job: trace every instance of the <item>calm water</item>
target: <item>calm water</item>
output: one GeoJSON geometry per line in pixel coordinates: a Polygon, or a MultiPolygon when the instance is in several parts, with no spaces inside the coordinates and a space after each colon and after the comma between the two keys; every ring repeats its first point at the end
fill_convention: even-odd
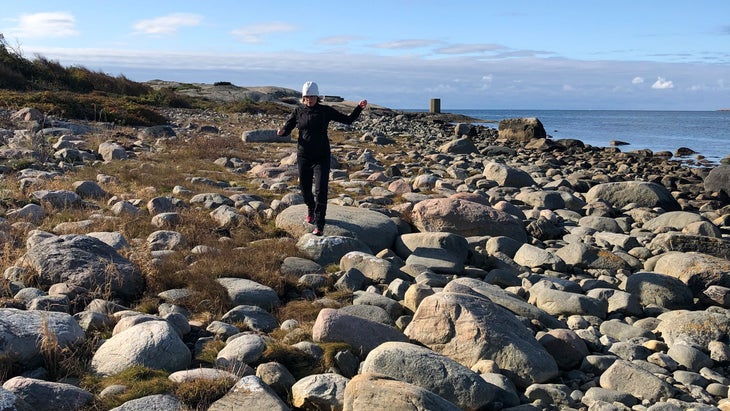
{"type": "Polygon", "coordinates": [[[619,147],[623,152],[647,148],[653,151],[669,151],[673,153],[680,147],[687,147],[704,156],[710,161],[717,162],[730,154],[730,111],[635,111],[571,110],[441,110],[446,112],[466,115],[484,120],[487,126],[497,128],[500,120],[508,118],[525,117],[537,117],[543,125],[547,133],[555,139],[574,138],[596,147],[608,147],[613,140],[621,141],[631,144],[619,147]]]}

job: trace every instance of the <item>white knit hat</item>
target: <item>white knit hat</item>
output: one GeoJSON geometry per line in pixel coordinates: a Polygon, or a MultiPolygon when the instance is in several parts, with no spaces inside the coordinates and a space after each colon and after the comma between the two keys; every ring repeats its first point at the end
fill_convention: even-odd
{"type": "Polygon", "coordinates": [[[305,82],[302,88],[302,95],[303,97],[310,96],[319,96],[318,86],[315,82],[311,81],[305,82]]]}

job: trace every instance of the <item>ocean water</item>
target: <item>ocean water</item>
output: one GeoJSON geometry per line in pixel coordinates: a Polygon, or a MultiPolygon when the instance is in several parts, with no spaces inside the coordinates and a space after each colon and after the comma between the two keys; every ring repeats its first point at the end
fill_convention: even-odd
{"type": "MultiPolygon", "coordinates": [[[[690,148],[710,161],[716,163],[730,154],[730,111],[644,111],[600,110],[441,110],[444,112],[467,115],[484,121],[483,125],[498,128],[498,122],[503,119],[522,117],[536,117],[541,121],[548,135],[555,139],[570,138],[580,140],[586,144],[598,147],[610,147],[612,141],[621,141],[630,144],[617,147],[625,152],[641,149],[649,149],[654,152],[667,151],[674,153],[680,147],[690,148]]],[[[696,154],[689,157],[695,158],[696,154]]]]}

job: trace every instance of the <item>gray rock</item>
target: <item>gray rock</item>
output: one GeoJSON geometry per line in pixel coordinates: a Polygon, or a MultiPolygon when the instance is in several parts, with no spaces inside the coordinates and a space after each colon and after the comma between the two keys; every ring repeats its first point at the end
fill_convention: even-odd
{"type": "Polygon", "coordinates": [[[567,385],[561,384],[532,384],[527,387],[524,394],[527,399],[532,402],[538,401],[542,404],[556,406],[563,408],[574,406],[574,402],[570,396],[571,389],[567,385]]]}
{"type": "Polygon", "coordinates": [[[626,281],[625,291],[638,297],[642,305],[646,306],[650,305],[654,305],[672,310],[690,309],[694,304],[692,292],[687,285],[678,279],[665,274],[646,272],[641,272],[630,275],[626,281]]]}
{"type": "Polygon", "coordinates": [[[231,337],[223,348],[218,352],[215,365],[219,368],[233,370],[238,369],[240,365],[244,364],[253,363],[260,359],[266,347],[266,343],[262,336],[251,333],[245,333],[231,337]]]}
{"type": "Polygon", "coordinates": [[[660,333],[663,339],[668,346],[681,342],[706,348],[711,341],[721,341],[730,331],[730,323],[728,314],[724,312],[707,311],[693,311],[680,310],[665,312],[658,317],[661,321],[657,327],[656,332],[660,333]]]}
{"type": "Polygon", "coordinates": [[[124,147],[114,142],[108,141],[100,143],[97,151],[104,161],[120,160],[128,158],[127,153],[124,147]]]}
{"type": "Polygon", "coordinates": [[[404,332],[410,338],[468,367],[472,366],[480,359],[492,359],[500,368],[516,385],[524,387],[535,382],[544,382],[557,375],[558,368],[553,358],[537,341],[530,332],[513,314],[484,298],[463,294],[443,292],[425,298],[418,307],[412,320],[404,332]]]}
{"type": "Polygon", "coordinates": [[[475,236],[506,236],[521,242],[526,242],[527,236],[525,229],[521,221],[509,214],[486,205],[471,201],[462,200],[457,198],[436,198],[419,202],[414,206],[411,216],[413,223],[420,232],[450,232],[464,237],[475,236]]]}
{"type": "Polygon", "coordinates": [[[139,365],[173,372],[186,368],[191,360],[191,352],[180,338],[175,329],[168,323],[164,321],[148,321],[134,326],[113,336],[102,344],[91,359],[91,367],[94,372],[103,375],[109,375],[118,373],[132,366],[139,365]]]}
{"type": "Polygon", "coordinates": [[[356,238],[351,237],[333,236],[328,235],[322,237],[311,234],[305,234],[297,241],[297,248],[308,258],[323,266],[331,264],[338,264],[344,255],[353,251],[359,251],[368,254],[372,254],[371,248],[363,242],[356,238]]]}
{"type": "Polygon", "coordinates": [[[96,238],[103,242],[107,244],[116,250],[119,251],[130,246],[129,242],[125,239],[122,233],[118,232],[90,232],[86,234],[90,237],[96,238]]]}
{"type": "Polygon", "coordinates": [[[363,373],[355,376],[346,386],[343,410],[349,411],[364,410],[391,410],[436,411],[459,411],[461,408],[430,391],[409,383],[388,378],[380,375],[363,373]]]}
{"type": "Polygon", "coordinates": [[[246,324],[246,326],[253,330],[265,333],[271,332],[278,327],[278,321],[274,316],[260,307],[255,305],[238,305],[224,314],[221,321],[232,322],[240,322],[246,324]]]}
{"type": "Polygon", "coordinates": [[[349,379],[339,374],[330,373],[328,374],[316,374],[307,376],[297,381],[291,388],[293,406],[302,409],[313,409],[322,410],[327,409],[334,410],[343,408],[344,398],[344,392],[349,379]]]}
{"type": "Polygon", "coordinates": [[[288,411],[291,409],[279,398],[275,392],[258,377],[252,375],[241,378],[231,389],[226,395],[213,403],[207,410],[212,411],[251,410],[288,411]]]}
{"type": "Polygon", "coordinates": [[[439,354],[429,349],[409,343],[393,342],[386,342],[370,352],[362,364],[360,372],[379,374],[424,388],[457,405],[464,410],[480,410],[492,401],[496,393],[495,388],[470,369],[447,357],[439,354]]]}
{"type": "Polygon", "coordinates": [[[45,217],[45,213],[43,209],[40,205],[31,203],[26,205],[19,209],[9,211],[6,216],[9,220],[14,221],[23,220],[37,225],[40,224],[45,217]]]}
{"type": "Polygon", "coordinates": [[[712,367],[714,364],[713,360],[706,354],[697,348],[687,344],[679,343],[675,343],[670,346],[667,352],[667,354],[679,364],[694,372],[698,372],[703,368],[708,367],[712,367]]]}
{"type": "Polygon", "coordinates": [[[653,251],[658,251],[667,252],[671,251],[682,252],[694,252],[701,253],[724,259],[730,259],[730,240],[723,238],[698,235],[693,235],[675,232],[661,233],[655,236],[647,246],[647,248],[653,251]]]}
{"type": "Polygon", "coordinates": [[[600,386],[604,388],[628,393],[640,399],[655,402],[667,399],[672,397],[675,391],[673,387],[655,375],[636,366],[625,360],[617,360],[600,376],[600,386]]]}
{"type": "Polygon", "coordinates": [[[620,341],[626,341],[638,338],[647,340],[656,338],[653,333],[642,328],[634,326],[620,320],[615,319],[602,322],[599,329],[602,334],[620,341]]]}
{"type": "Polygon", "coordinates": [[[636,295],[623,291],[610,288],[594,288],[587,291],[585,296],[606,301],[608,305],[607,311],[608,315],[619,313],[626,316],[643,316],[643,308],[640,300],[636,295]]]}
{"type": "Polygon", "coordinates": [[[614,182],[598,184],[590,188],[585,196],[586,202],[591,203],[597,201],[605,201],[610,204],[615,208],[622,208],[630,204],[634,204],[638,207],[660,207],[667,211],[677,211],[681,209],[679,204],[665,187],[659,184],[651,182],[633,181],[627,181],[623,182],[614,182]]]}
{"type": "Polygon", "coordinates": [[[172,373],[167,378],[174,382],[181,383],[202,380],[230,380],[234,382],[240,378],[234,374],[224,370],[213,368],[196,368],[189,370],[183,370],[172,373]]]}
{"type": "MultiPolygon", "coordinates": [[[[148,235],[147,242],[151,251],[170,250],[174,250],[182,248],[186,246],[186,242],[184,237],[180,232],[168,230],[157,230],[148,235]]],[[[163,212],[161,211],[154,214],[159,214],[163,212]]]]}
{"type": "Polygon", "coordinates": [[[444,288],[443,292],[449,292],[467,294],[483,297],[519,316],[538,321],[547,328],[564,328],[565,324],[546,312],[508,292],[497,286],[489,284],[485,282],[469,278],[461,277],[450,282],[444,288]]]}
{"type": "Polygon", "coordinates": [[[632,407],[638,404],[639,400],[631,394],[601,387],[590,387],[585,393],[582,399],[583,403],[589,406],[598,400],[606,403],[620,403],[627,407],[632,407]]]}
{"type": "Polygon", "coordinates": [[[528,302],[535,305],[546,312],[554,316],[565,315],[588,315],[595,316],[599,318],[605,318],[607,314],[608,306],[606,301],[593,298],[583,295],[554,289],[550,282],[545,280],[541,280],[529,289],[530,296],[528,302]]]}
{"type": "Polygon", "coordinates": [[[410,233],[399,236],[394,245],[394,250],[399,257],[405,260],[406,264],[425,267],[437,273],[461,273],[467,261],[469,250],[468,242],[463,236],[448,232],[425,232],[421,233],[410,233]]]}
{"type": "Polygon", "coordinates": [[[723,192],[727,195],[730,195],[730,165],[720,165],[709,172],[704,181],[704,190],[712,192],[723,192]]]}
{"type": "Polygon", "coordinates": [[[549,190],[534,190],[524,189],[514,197],[515,199],[532,207],[532,208],[554,210],[565,208],[565,202],[560,192],[549,190]]]}
{"type": "MultiPolygon", "coordinates": [[[[378,212],[362,208],[348,207],[330,204],[327,208],[326,224],[324,232],[325,236],[335,236],[350,237],[358,240],[367,245],[368,251],[356,247],[356,250],[367,252],[377,252],[391,247],[398,233],[397,225],[386,215],[378,212]]],[[[302,204],[290,206],[276,216],[276,227],[285,230],[295,237],[299,237],[311,231],[311,225],[305,224],[303,220],[306,215],[306,206],[302,204]]]]}
{"type": "Polygon", "coordinates": [[[539,119],[532,117],[530,118],[513,118],[501,120],[498,126],[498,135],[500,140],[514,141],[522,143],[526,143],[536,139],[543,139],[547,137],[547,134],[542,124],[539,119]]]}
{"type": "Polygon", "coordinates": [[[385,309],[375,305],[363,304],[354,304],[340,308],[341,311],[349,315],[351,315],[372,321],[384,324],[391,326],[395,326],[394,320],[385,309]]]}
{"type": "Polygon", "coordinates": [[[0,308],[0,341],[4,341],[0,349],[0,355],[12,359],[23,367],[30,367],[38,365],[42,362],[41,349],[38,342],[43,340],[44,327],[54,335],[58,349],[72,348],[82,342],[85,337],[83,330],[69,314],[57,312],[33,311],[23,311],[12,308],[0,308]]]}
{"type": "Polygon", "coordinates": [[[236,305],[252,305],[260,307],[266,310],[269,310],[279,305],[279,299],[276,291],[269,287],[248,279],[223,277],[215,280],[227,290],[228,295],[231,302],[236,305]]]}
{"type": "Polygon", "coordinates": [[[520,247],[513,258],[516,263],[522,266],[530,268],[539,268],[550,269],[556,271],[565,271],[566,266],[564,261],[559,256],[544,249],[526,243],[520,247]]]}
{"type": "Polygon", "coordinates": [[[538,342],[552,355],[560,369],[566,370],[570,370],[581,364],[583,360],[589,353],[588,348],[583,340],[574,332],[568,329],[553,329],[538,336],[538,342]]]}
{"type": "Polygon", "coordinates": [[[336,309],[324,308],[319,313],[312,330],[312,335],[314,342],[344,342],[350,345],[357,354],[363,357],[373,349],[383,343],[390,341],[407,341],[407,337],[400,331],[387,325],[350,315],[336,309]]]}
{"type": "Polygon", "coordinates": [[[25,255],[22,260],[24,265],[34,270],[39,274],[38,279],[41,284],[49,285],[60,282],[69,282],[93,290],[101,288],[108,289],[115,295],[125,298],[134,298],[140,295],[143,285],[143,280],[141,274],[134,264],[120,255],[110,246],[95,238],[83,235],[64,235],[51,237],[36,243],[29,244],[25,255]],[[114,270],[109,270],[111,264],[114,270]]]}
{"type": "Polygon", "coordinates": [[[30,197],[39,201],[43,204],[45,204],[56,210],[62,210],[72,208],[78,208],[82,206],[83,202],[82,198],[74,192],[66,190],[38,190],[31,193],[30,197]]]}
{"type": "Polygon", "coordinates": [[[290,398],[292,387],[296,382],[295,378],[285,366],[276,362],[266,362],[268,363],[259,364],[256,368],[256,376],[262,380],[266,384],[273,389],[280,398],[290,398]]]}
{"type": "Polygon", "coordinates": [[[642,227],[644,230],[654,231],[658,229],[670,228],[680,232],[686,225],[696,222],[707,221],[703,217],[696,213],[684,211],[673,211],[664,213],[644,223],[642,227]]]}
{"type": "Polygon", "coordinates": [[[154,394],[128,401],[119,406],[112,409],[109,411],[180,411],[184,410],[184,405],[177,397],[167,394],[154,394]]]}
{"type": "Polygon", "coordinates": [[[351,251],[344,255],[340,260],[340,270],[347,271],[351,269],[356,269],[361,272],[364,276],[374,283],[379,284],[385,284],[389,283],[397,277],[397,269],[392,265],[390,261],[377,257],[371,254],[365,253],[358,251],[351,251]]]}
{"type": "Polygon", "coordinates": [[[285,257],[279,269],[282,275],[291,275],[297,277],[306,274],[325,274],[325,268],[311,260],[304,258],[292,256],[287,257],[285,257]]]}
{"type": "Polygon", "coordinates": [[[11,392],[33,409],[39,411],[75,410],[82,409],[92,401],[94,397],[92,393],[78,387],[68,384],[56,382],[52,382],[19,376],[5,381],[2,388],[11,392]]]}
{"type": "Polygon", "coordinates": [[[255,142],[259,143],[288,142],[292,141],[291,135],[281,136],[277,135],[277,130],[273,129],[259,129],[257,130],[249,130],[243,132],[241,138],[244,143],[250,143],[255,142]]]}
{"type": "Polygon", "coordinates": [[[685,253],[677,252],[668,252],[663,254],[656,260],[653,271],[659,273],[669,275],[678,279],[689,286],[695,295],[698,295],[710,285],[718,285],[730,287],[730,260],[723,259],[705,254],[690,252],[685,253]]]}
{"type": "Polygon", "coordinates": [[[94,181],[78,181],[73,183],[74,191],[82,198],[99,199],[103,199],[109,195],[99,184],[94,181]]]}

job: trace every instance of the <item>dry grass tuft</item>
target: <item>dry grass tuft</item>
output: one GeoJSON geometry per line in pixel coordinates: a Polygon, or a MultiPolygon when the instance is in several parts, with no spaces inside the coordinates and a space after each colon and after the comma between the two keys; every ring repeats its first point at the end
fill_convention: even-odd
{"type": "Polygon", "coordinates": [[[289,345],[276,342],[268,344],[259,362],[261,363],[268,362],[278,362],[287,368],[297,380],[309,375],[320,373],[325,370],[320,362],[315,361],[315,359],[305,352],[289,345]]]}
{"type": "Polygon", "coordinates": [[[112,385],[122,385],[128,388],[122,393],[103,398],[98,400],[94,407],[98,409],[111,409],[119,406],[125,402],[135,399],[150,395],[169,393],[173,392],[175,388],[175,384],[168,379],[169,374],[165,371],[152,369],[141,366],[133,366],[115,375],[101,378],[95,375],[88,375],[82,381],[82,387],[92,392],[99,392],[112,385]]]}
{"type": "Polygon", "coordinates": [[[174,391],[174,395],[178,397],[190,410],[198,410],[202,411],[207,410],[212,403],[225,395],[236,382],[231,379],[222,378],[213,380],[201,379],[179,383],[174,391]]]}

